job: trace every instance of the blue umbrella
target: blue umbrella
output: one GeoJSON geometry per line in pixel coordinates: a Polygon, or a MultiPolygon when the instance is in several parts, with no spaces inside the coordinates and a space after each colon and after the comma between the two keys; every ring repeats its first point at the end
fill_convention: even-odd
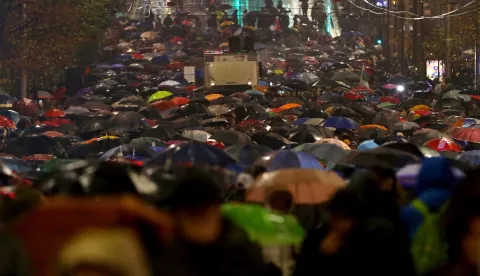
{"type": "Polygon", "coordinates": [[[8,94],[1,92],[0,93],[0,108],[7,108],[7,109],[12,107],[14,101],[13,97],[8,94]]]}
{"type": "Polygon", "coordinates": [[[27,161],[13,157],[6,156],[2,156],[1,158],[0,156],[0,161],[4,163],[7,167],[13,171],[15,171],[23,174],[32,171],[33,169],[32,165],[27,161]]]}
{"type": "Polygon", "coordinates": [[[166,147],[162,146],[156,146],[152,147],[152,150],[157,153],[158,153],[164,150],[166,147]]]}
{"type": "Polygon", "coordinates": [[[245,94],[250,95],[254,95],[263,96],[263,93],[259,91],[255,90],[248,90],[244,92],[245,94]]]}
{"type": "Polygon", "coordinates": [[[100,156],[99,160],[103,161],[108,160],[113,157],[119,156],[123,156],[123,152],[127,152],[128,150],[128,146],[126,145],[121,145],[116,147],[115,147],[105,152],[100,156]]]}
{"type": "Polygon", "coordinates": [[[333,116],[329,118],[324,121],[323,126],[326,127],[331,127],[339,129],[359,129],[360,126],[357,122],[350,118],[333,116]]]}
{"type": "Polygon", "coordinates": [[[216,147],[198,142],[193,141],[193,142],[176,145],[172,145],[156,155],[145,164],[147,165],[151,164],[160,165],[214,165],[224,167],[236,163],[236,161],[220,149],[216,147]]]}
{"type": "MultiPolygon", "coordinates": [[[[126,54],[121,54],[116,57],[118,61],[119,60],[126,61],[134,59],[130,56],[132,55],[126,54]]],[[[122,68],[124,67],[120,67],[118,68],[122,68]]]]}
{"type": "Polygon", "coordinates": [[[298,126],[303,124],[311,119],[312,118],[304,117],[302,118],[298,118],[298,119],[294,121],[293,125],[294,125],[298,126]]]}
{"type": "MultiPolygon", "coordinates": [[[[315,169],[322,170],[324,169],[318,160],[314,157],[307,153],[303,152],[295,152],[291,150],[280,150],[270,155],[265,165],[268,171],[272,171],[285,168],[294,168],[315,169]]],[[[268,158],[263,158],[264,160],[268,158]]]]}
{"type": "Polygon", "coordinates": [[[480,165],[480,150],[475,150],[471,151],[468,151],[464,152],[457,157],[458,159],[459,160],[474,166],[476,166],[480,165]]]}
{"type": "Polygon", "coordinates": [[[16,124],[19,122],[20,118],[20,114],[17,112],[13,110],[0,110],[0,116],[3,116],[11,120],[16,124]]]}
{"type": "Polygon", "coordinates": [[[374,142],[376,141],[372,140],[365,140],[367,141],[363,141],[358,147],[358,150],[364,150],[373,149],[379,147],[379,145],[374,142]]]}
{"type": "Polygon", "coordinates": [[[168,56],[166,55],[160,55],[162,56],[157,56],[152,58],[151,60],[151,64],[152,63],[160,65],[168,65],[170,62],[170,60],[168,56]]]}
{"type": "Polygon", "coordinates": [[[262,80],[260,80],[258,85],[261,86],[270,86],[270,83],[266,81],[262,80]]]}

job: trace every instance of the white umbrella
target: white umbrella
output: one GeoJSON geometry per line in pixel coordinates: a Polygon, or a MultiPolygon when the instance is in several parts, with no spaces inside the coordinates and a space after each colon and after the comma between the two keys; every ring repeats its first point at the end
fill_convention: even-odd
{"type": "Polygon", "coordinates": [[[195,140],[201,142],[207,142],[211,134],[208,133],[204,131],[198,130],[187,130],[183,132],[181,136],[190,139],[195,140]]]}
{"type": "Polygon", "coordinates": [[[160,82],[160,86],[175,86],[180,84],[179,82],[171,80],[166,80],[168,81],[165,81],[161,83],[160,82]]]}

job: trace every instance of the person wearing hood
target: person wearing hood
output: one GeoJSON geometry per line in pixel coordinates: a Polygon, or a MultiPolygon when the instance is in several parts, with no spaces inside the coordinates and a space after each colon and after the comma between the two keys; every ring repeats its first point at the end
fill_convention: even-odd
{"type": "MultiPolygon", "coordinates": [[[[430,158],[424,160],[422,166],[418,175],[414,192],[417,199],[423,203],[431,212],[436,212],[446,205],[451,197],[458,180],[454,173],[450,162],[447,158],[440,157],[430,158]]],[[[422,213],[413,206],[413,204],[408,204],[401,209],[401,218],[406,224],[409,235],[412,239],[420,225],[422,225],[424,219],[422,213]]]]}
{"type": "Polygon", "coordinates": [[[155,263],[163,275],[184,276],[189,275],[228,275],[235,276],[268,275],[267,266],[263,260],[261,248],[250,241],[245,231],[223,217],[220,209],[222,202],[222,192],[219,184],[210,176],[200,169],[192,168],[179,168],[170,176],[174,179],[175,188],[165,202],[176,221],[177,236],[172,248],[167,249],[169,255],[155,263]]]}
{"type": "Polygon", "coordinates": [[[303,243],[301,252],[293,276],[302,276],[317,275],[316,271],[321,267],[322,275],[395,275],[400,276],[415,275],[409,251],[407,234],[398,227],[398,208],[391,196],[391,191],[381,189],[378,174],[367,172],[354,175],[349,186],[337,192],[330,201],[327,208],[329,216],[329,221],[317,228],[310,231],[303,243]]]}
{"type": "MultiPolygon", "coordinates": [[[[264,257],[267,262],[270,262],[280,269],[283,276],[291,275],[294,267],[295,261],[295,248],[292,246],[276,245],[274,246],[264,246],[263,251],[264,257]]],[[[290,215],[294,210],[295,205],[293,196],[288,189],[283,189],[280,187],[270,190],[265,205],[266,208],[276,211],[284,215],[290,215]]]]}

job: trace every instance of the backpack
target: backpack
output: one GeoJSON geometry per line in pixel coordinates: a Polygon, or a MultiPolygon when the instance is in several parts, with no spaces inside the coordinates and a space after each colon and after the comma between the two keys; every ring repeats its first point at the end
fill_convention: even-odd
{"type": "Polygon", "coordinates": [[[449,203],[444,204],[437,212],[431,212],[426,204],[417,199],[411,202],[413,207],[423,215],[424,219],[422,224],[418,228],[412,239],[411,248],[411,252],[416,271],[418,275],[423,275],[447,261],[448,257],[448,246],[445,239],[444,232],[441,225],[441,217],[449,203]]]}

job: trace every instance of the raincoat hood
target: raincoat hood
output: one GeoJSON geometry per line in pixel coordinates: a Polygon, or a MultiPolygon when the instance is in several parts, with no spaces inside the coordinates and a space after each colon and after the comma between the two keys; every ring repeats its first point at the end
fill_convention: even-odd
{"type": "Polygon", "coordinates": [[[417,177],[416,192],[417,195],[431,189],[440,189],[452,192],[458,180],[453,173],[451,164],[449,160],[441,157],[431,158],[425,159],[423,163],[419,173],[417,177]]]}

